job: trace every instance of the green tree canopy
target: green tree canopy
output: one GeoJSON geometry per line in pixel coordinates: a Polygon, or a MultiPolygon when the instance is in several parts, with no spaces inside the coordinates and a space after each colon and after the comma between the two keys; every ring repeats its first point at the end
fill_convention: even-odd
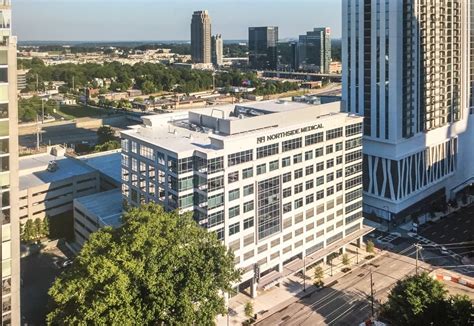
{"type": "Polygon", "coordinates": [[[97,130],[98,142],[100,144],[104,144],[108,142],[115,140],[115,133],[113,129],[109,126],[104,126],[106,125],[102,126],[97,130]]]}
{"type": "Polygon", "coordinates": [[[198,226],[189,215],[180,215],[176,212],[167,213],[158,205],[149,204],[129,211],[123,216],[123,225],[117,229],[105,228],[92,235],[90,239],[84,246],[71,268],[61,275],[55,282],[49,292],[52,299],[52,308],[47,318],[48,324],[85,325],[212,325],[217,315],[226,313],[224,301],[221,293],[231,291],[231,284],[239,280],[239,272],[234,269],[233,256],[217,238],[214,234],[198,226]]]}
{"type": "Polygon", "coordinates": [[[453,325],[455,326],[468,325],[463,322],[468,320],[474,311],[472,304],[468,297],[448,297],[447,292],[443,284],[438,281],[431,278],[427,273],[422,273],[424,274],[412,276],[398,282],[389,295],[387,303],[383,307],[382,315],[386,317],[395,325],[411,326],[420,325],[453,325]]]}

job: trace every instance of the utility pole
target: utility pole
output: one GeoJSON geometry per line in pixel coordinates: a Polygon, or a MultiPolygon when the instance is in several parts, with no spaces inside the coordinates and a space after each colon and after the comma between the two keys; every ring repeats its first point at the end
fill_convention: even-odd
{"type": "Polygon", "coordinates": [[[420,244],[418,243],[414,245],[416,249],[416,275],[418,275],[418,264],[419,250],[423,249],[422,248],[420,244]]]}
{"type": "Polygon", "coordinates": [[[44,102],[45,104],[45,99],[43,98],[41,99],[42,105],[42,124],[44,124],[44,114],[45,116],[44,111],[45,107],[44,102]]]}
{"type": "Polygon", "coordinates": [[[357,258],[356,264],[360,263],[359,262],[358,257],[358,247],[356,247],[356,258],[357,256],[356,260],[357,258]]]}

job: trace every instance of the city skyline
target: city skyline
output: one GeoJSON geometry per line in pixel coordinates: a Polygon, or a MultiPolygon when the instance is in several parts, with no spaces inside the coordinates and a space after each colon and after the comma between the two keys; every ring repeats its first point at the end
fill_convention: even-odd
{"type": "Polygon", "coordinates": [[[168,41],[172,40],[189,41],[189,16],[195,10],[208,10],[213,19],[213,29],[222,34],[224,40],[246,40],[249,26],[280,26],[280,39],[297,38],[299,34],[316,26],[330,26],[334,38],[341,38],[341,5],[339,1],[327,0],[299,0],[291,2],[281,0],[272,2],[273,6],[268,6],[269,0],[262,0],[257,3],[246,0],[240,0],[236,2],[208,0],[196,4],[187,0],[176,1],[172,6],[161,1],[139,0],[132,3],[124,0],[114,1],[114,6],[110,6],[107,1],[91,0],[63,2],[56,0],[41,0],[33,3],[28,0],[16,0],[13,4],[13,31],[21,41],[144,41],[153,40],[168,41]],[[95,10],[87,15],[78,15],[77,13],[88,11],[92,8],[95,10]],[[242,17],[237,20],[229,19],[227,12],[232,12],[232,17],[242,17]],[[315,12],[319,15],[300,15],[305,12],[315,12]],[[130,19],[124,16],[123,12],[130,13],[130,19]],[[124,26],[123,20],[132,22],[124,26]]]}

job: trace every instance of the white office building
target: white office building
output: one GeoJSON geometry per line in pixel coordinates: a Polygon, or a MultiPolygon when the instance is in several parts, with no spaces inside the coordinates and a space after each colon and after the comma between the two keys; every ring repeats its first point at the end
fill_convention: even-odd
{"type": "Polygon", "coordinates": [[[257,289],[265,289],[277,283],[283,278],[300,270],[306,265],[322,260],[328,255],[350,243],[357,242],[372,229],[363,226],[362,206],[362,117],[340,112],[340,102],[317,106],[302,103],[279,101],[270,101],[226,106],[186,112],[144,117],[144,125],[122,132],[122,175],[124,200],[134,206],[149,202],[157,202],[169,210],[178,209],[182,212],[193,212],[197,223],[215,233],[235,254],[235,264],[244,271],[240,288],[250,288],[253,296],[257,289]]]}
{"type": "Polygon", "coordinates": [[[380,217],[400,223],[412,214],[425,213],[436,201],[452,199],[459,190],[470,183],[473,175],[472,164],[468,166],[462,162],[472,162],[472,132],[469,127],[469,18],[470,0],[343,0],[343,104],[344,110],[364,117],[364,211],[376,214],[380,217]]]}

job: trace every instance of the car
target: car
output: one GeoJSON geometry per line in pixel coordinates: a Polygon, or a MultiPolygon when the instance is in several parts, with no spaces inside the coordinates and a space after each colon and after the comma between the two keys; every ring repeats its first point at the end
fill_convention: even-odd
{"type": "Polygon", "coordinates": [[[440,253],[444,255],[449,255],[449,253],[447,249],[445,248],[447,247],[441,246],[440,249],[440,253]]]}
{"type": "Polygon", "coordinates": [[[71,265],[72,265],[73,261],[69,259],[64,261],[63,261],[61,265],[63,269],[64,268],[65,268],[71,265]]]}

